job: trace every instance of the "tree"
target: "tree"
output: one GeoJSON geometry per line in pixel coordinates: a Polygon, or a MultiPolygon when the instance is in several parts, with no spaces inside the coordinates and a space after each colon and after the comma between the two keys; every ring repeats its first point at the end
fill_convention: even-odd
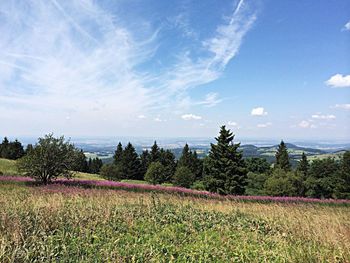
{"type": "Polygon", "coordinates": [[[312,161],[309,171],[308,176],[305,183],[307,188],[306,195],[310,197],[323,198],[337,198],[336,193],[336,189],[340,182],[342,184],[341,175],[341,164],[331,157],[326,159],[317,159],[312,161]]]}
{"type": "Polygon", "coordinates": [[[160,150],[156,142],[156,140],[151,148],[150,155],[150,161],[152,162],[156,162],[160,160],[160,150]]]}
{"type": "Polygon", "coordinates": [[[89,172],[88,169],[88,163],[86,159],[86,157],[83,151],[84,150],[76,150],[75,153],[75,158],[73,170],[75,171],[84,172],[89,172]]]}
{"type": "Polygon", "coordinates": [[[250,158],[245,159],[245,164],[248,171],[254,173],[266,173],[270,171],[271,167],[270,163],[264,158],[254,157],[250,158]]]}
{"type": "Polygon", "coordinates": [[[269,176],[268,175],[264,173],[260,173],[248,172],[247,177],[247,184],[245,190],[245,194],[248,195],[265,195],[265,189],[264,187],[265,183],[269,176]]]}
{"type": "Polygon", "coordinates": [[[185,166],[178,166],[174,175],[173,180],[174,185],[189,188],[191,187],[195,180],[195,176],[189,168],[185,166]]]}
{"type": "Polygon", "coordinates": [[[147,171],[145,175],[145,180],[150,183],[155,185],[156,184],[160,184],[165,182],[165,175],[164,177],[165,171],[165,167],[159,162],[151,162],[149,166],[147,171]]]}
{"type": "Polygon", "coordinates": [[[147,171],[149,165],[151,161],[150,158],[151,160],[150,152],[149,154],[148,150],[144,150],[146,151],[143,151],[140,157],[140,175],[142,179],[143,179],[147,171]]]}
{"type": "Polygon", "coordinates": [[[196,151],[192,152],[189,148],[188,144],[186,143],[182,151],[181,157],[179,159],[177,165],[179,166],[183,166],[189,168],[192,174],[193,173],[194,174],[196,178],[194,179],[200,180],[202,176],[202,162],[198,157],[196,151]]]}
{"type": "Polygon", "coordinates": [[[0,158],[2,158],[14,160],[21,158],[25,153],[22,145],[16,138],[16,140],[11,142],[5,137],[0,145],[0,158]]]}
{"type": "Polygon", "coordinates": [[[4,136],[4,138],[0,146],[0,157],[3,158],[7,158],[9,154],[9,141],[6,136],[5,138],[4,136]]]}
{"type": "Polygon", "coordinates": [[[225,126],[221,126],[219,137],[215,138],[218,144],[211,144],[211,148],[209,155],[204,164],[204,169],[205,183],[207,190],[222,194],[243,194],[244,192],[245,182],[247,171],[244,166],[244,162],[242,158],[242,152],[237,150],[241,143],[234,144],[233,142],[234,136],[229,129],[228,131],[225,126]]]}
{"type": "Polygon", "coordinates": [[[123,173],[120,163],[119,165],[113,164],[106,164],[102,166],[100,173],[102,177],[107,179],[110,180],[119,181],[123,179],[123,173]]]}
{"type": "Polygon", "coordinates": [[[117,164],[121,162],[122,160],[123,152],[123,148],[121,142],[119,142],[117,146],[117,148],[115,152],[113,157],[114,161],[114,164],[117,164]]]}
{"type": "Polygon", "coordinates": [[[164,166],[165,170],[165,181],[171,181],[173,176],[175,172],[176,167],[175,156],[170,150],[164,150],[163,147],[160,151],[160,163],[164,166]]]}
{"type": "Polygon", "coordinates": [[[303,183],[303,182],[299,173],[292,172],[290,171],[286,171],[280,168],[275,168],[271,176],[267,178],[267,179],[264,186],[266,195],[277,196],[301,196],[300,190],[303,183]]]}
{"type": "Polygon", "coordinates": [[[89,158],[87,171],[88,173],[97,174],[99,173],[101,168],[103,165],[103,164],[102,160],[97,157],[95,158],[89,158]]]}
{"type": "Polygon", "coordinates": [[[308,162],[306,154],[303,151],[301,159],[298,164],[297,169],[297,171],[301,172],[305,177],[307,176],[309,168],[309,162],[308,162]]]}
{"type": "Polygon", "coordinates": [[[123,152],[120,164],[121,164],[121,168],[125,177],[125,179],[132,179],[134,180],[141,179],[140,172],[140,160],[137,153],[135,149],[129,141],[123,152]]]}
{"type": "Polygon", "coordinates": [[[37,143],[33,149],[27,155],[20,159],[18,164],[20,170],[25,176],[29,176],[45,184],[58,177],[58,176],[62,176],[69,178],[73,175],[72,168],[74,167],[75,155],[75,147],[67,141],[65,141],[64,137],[54,138],[52,133],[44,136],[44,138],[39,138],[37,143]]]}
{"type": "Polygon", "coordinates": [[[290,171],[291,170],[291,166],[288,153],[287,148],[283,140],[282,140],[278,147],[277,151],[275,155],[276,159],[276,167],[280,168],[286,171],[290,171]]]}

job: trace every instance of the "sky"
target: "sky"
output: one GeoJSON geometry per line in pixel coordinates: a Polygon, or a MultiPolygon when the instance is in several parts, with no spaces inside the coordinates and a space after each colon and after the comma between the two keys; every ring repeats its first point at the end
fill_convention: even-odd
{"type": "Polygon", "coordinates": [[[225,125],[241,138],[350,140],[350,0],[311,0],[305,1],[281,0],[180,0],[176,1],[142,0],[9,0],[0,2],[0,136],[41,136],[52,131],[55,135],[80,136],[215,137],[220,126],[225,125]]]}

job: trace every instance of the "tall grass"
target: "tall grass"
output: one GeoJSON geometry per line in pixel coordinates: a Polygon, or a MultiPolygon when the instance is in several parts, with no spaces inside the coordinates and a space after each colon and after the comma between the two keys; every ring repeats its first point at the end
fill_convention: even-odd
{"type": "Polygon", "coordinates": [[[144,192],[117,191],[104,189],[90,189],[73,186],[55,185],[30,187],[16,184],[1,184],[0,189],[0,262],[58,261],[63,262],[350,262],[350,211],[349,206],[328,206],[306,203],[273,203],[243,202],[236,200],[205,199],[194,197],[185,197],[181,195],[144,192]]]}

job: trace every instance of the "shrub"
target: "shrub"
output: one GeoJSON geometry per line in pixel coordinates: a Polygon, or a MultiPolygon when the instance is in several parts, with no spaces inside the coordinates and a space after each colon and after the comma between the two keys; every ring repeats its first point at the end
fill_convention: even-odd
{"type": "Polygon", "coordinates": [[[195,180],[195,174],[193,174],[189,168],[185,166],[181,166],[177,167],[173,180],[173,183],[178,186],[189,188],[193,183],[195,180]]]}
{"type": "Polygon", "coordinates": [[[103,165],[100,172],[101,176],[109,180],[119,181],[123,179],[123,174],[122,169],[120,165],[110,164],[106,164],[104,165],[103,165]]]}
{"type": "Polygon", "coordinates": [[[150,183],[155,185],[156,184],[161,184],[165,182],[165,176],[166,170],[164,166],[159,162],[152,162],[149,166],[145,175],[145,180],[150,183]]]}

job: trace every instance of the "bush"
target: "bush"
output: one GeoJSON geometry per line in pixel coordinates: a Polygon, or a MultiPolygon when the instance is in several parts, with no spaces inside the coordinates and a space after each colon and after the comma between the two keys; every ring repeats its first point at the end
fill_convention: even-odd
{"type": "Polygon", "coordinates": [[[178,167],[177,167],[173,180],[174,185],[188,188],[192,185],[195,180],[195,174],[193,174],[189,168],[185,166],[180,166],[178,167]]]}
{"type": "Polygon", "coordinates": [[[266,180],[265,185],[265,191],[267,195],[276,196],[302,196],[301,192],[303,187],[302,179],[299,173],[286,171],[280,168],[276,168],[273,172],[271,176],[266,180]]]}
{"type": "Polygon", "coordinates": [[[164,166],[159,162],[152,162],[149,166],[145,175],[144,179],[148,182],[155,185],[156,184],[160,184],[164,183],[166,178],[165,179],[166,170],[164,166]]]}
{"type": "Polygon", "coordinates": [[[101,176],[109,180],[119,181],[123,179],[123,174],[122,169],[120,165],[110,164],[106,164],[104,165],[103,165],[100,172],[101,176]]]}
{"type": "Polygon", "coordinates": [[[74,167],[76,158],[75,157],[75,152],[76,150],[74,146],[68,142],[66,142],[63,136],[59,138],[54,138],[52,133],[43,138],[39,138],[38,142],[32,150],[28,152],[29,153],[19,160],[18,165],[19,169],[25,176],[29,176],[45,184],[49,182],[53,179],[59,176],[63,176],[69,179],[73,174],[72,170],[74,167]]]}
{"type": "Polygon", "coordinates": [[[194,182],[191,188],[192,189],[202,191],[206,190],[205,187],[205,185],[203,181],[200,181],[198,180],[194,182]]]}

